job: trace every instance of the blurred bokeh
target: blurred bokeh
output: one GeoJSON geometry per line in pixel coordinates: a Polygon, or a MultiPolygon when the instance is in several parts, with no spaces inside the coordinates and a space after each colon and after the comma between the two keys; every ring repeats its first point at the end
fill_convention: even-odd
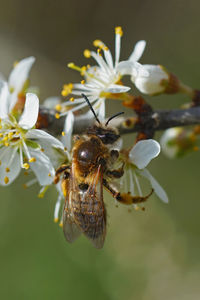
{"type": "MultiPolygon", "coordinates": [[[[0,188],[0,237],[0,291],[1,299],[82,299],[171,300],[195,300],[200,298],[200,198],[199,185],[200,161],[198,152],[184,158],[172,161],[162,156],[151,163],[151,171],[167,191],[171,202],[167,205],[161,203],[156,197],[152,197],[146,205],[146,212],[128,212],[127,206],[116,208],[112,199],[105,193],[105,200],[108,212],[108,231],[104,248],[100,251],[93,248],[83,236],[72,245],[66,243],[61,230],[53,221],[53,211],[57,195],[52,188],[43,199],[37,198],[38,187],[22,190],[24,177],[8,188],[0,188]]],[[[59,95],[63,84],[67,82],[81,81],[78,73],[67,69],[67,63],[73,61],[79,64],[85,63],[82,53],[85,48],[91,48],[93,39],[100,38],[112,49],[114,45],[114,26],[121,25],[124,31],[122,43],[122,58],[127,58],[137,40],[144,39],[148,42],[141,63],[160,63],[176,74],[185,82],[193,87],[200,88],[200,18],[200,1],[175,0],[163,1],[157,0],[107,1],[103,0],[99,1],[46,0],[40,1],[9,0],[1,1],[0,20],[0,72],[7,77],[15,61],[31,55],[36,56],[37,60],[31,72],[31,84],[40,87],[40,95],[41,101],[50,96],[59,95]]],[[[148,98],[155,108],[174,108],[187,101],[186,96],[159,96],[154,98],[148,98]]],[[[115,103],[109,102],[109,111],[119,111],[120,103],[115,103]]],[[[125,142],[132,140],[131,136],[125,136],[125,142]]]]}

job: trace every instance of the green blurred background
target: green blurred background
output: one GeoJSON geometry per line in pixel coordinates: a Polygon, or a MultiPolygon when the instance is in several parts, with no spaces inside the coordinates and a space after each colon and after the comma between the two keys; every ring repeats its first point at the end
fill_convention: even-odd
{"type": "MultiPolygon", "coordinates": [[[[22,184],[26,178],[21,177],[10,188],[0,188],[1,195],[0,206],[1,215],[0,220],[0,299],[81,299],[172,300],[193,300],[200,299],[200,236],[199,153],[195,153],[182,159],[171,161],[161,155],[151,163],[150,170],[167,191],[171,202],[167,205],[163,204],[156,197],[152,197],[147,204],[145,212],[128,212],[127,207],[116,208],[112,199],[105,195],[108,213],[108,232],[104,248],[96,251],[83,236],[72,245],[66,243],[61,230],[53,221],[54,206],[57,195],[52,188],[43,199],[37,198],[38,186],[23,191],[22,184]]],[[[177,75],[185,82],[193,87],[200,88],[199,76],[200,56],[200,2],[196,0],[168,0],[97,1],[47,0],[40,1],[9,0],[1,1],[0,20],[0,71],[7,77],[14,61],[33,55],[38,59],[31,72],[31,83],[40,87],[40,95],[41,101],[50,96],[60,94],[63,83],[80,80],[79,74],[67,69],[67,63],[73,61],[79,64],[86,63],[81,52],[86,48],[91,48],[93,39],[100,38],[113,49],[114,43],[114,26],[121,25],[124,31],[122,43],[122,58],[127,58],[137,40],[142,39],[147,40],[147,47],[141,62],[146,63],[162,64],[177,75]]],[[[185,96],[161,96],[149,99],[155,108],[174,108],[187,101],[185,96]]],[[[121,110],[120,104],[109,102],[109,112],[121,110]]],[[[126,136],[125,141],[131,140],[132,136],[126,136]]]]}

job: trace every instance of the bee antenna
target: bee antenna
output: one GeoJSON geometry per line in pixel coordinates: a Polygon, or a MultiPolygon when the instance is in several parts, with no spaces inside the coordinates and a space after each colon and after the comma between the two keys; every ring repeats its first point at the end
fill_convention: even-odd
{"type": "Polygon", "coordinates": [[[124,112],[120,112],[110,117],[105,124],[106,127],[110,121],[116,117],[118,117],[120,115],[124,114],[124,112]]]}
{"type": "Polygon", "coordinates": [[[98,118],[90,102],[88,98],[85,94],[82,93],[81,95],[84,97],[87,103],[95,118],[98,123],[101,124],[101,123],[98,118]]]}

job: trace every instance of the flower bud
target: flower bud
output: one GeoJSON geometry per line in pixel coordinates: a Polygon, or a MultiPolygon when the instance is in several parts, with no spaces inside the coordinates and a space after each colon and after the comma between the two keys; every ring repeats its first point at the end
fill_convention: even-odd
{"type": "Polygon", "coordinates": [[[161,147],[162,150],[167,157],[171,158],[175,158],[180,157],[188,153],[193,151],[197,151],[199,149],[197,145],[197,137],[195,133],[191,130],[189,129],[185,129],[181,127],[177,127],[175,128],[171,128],[166,130],[162,136],[160,141],[161,147]]]}
{"type": "Polygon", "coordinates": [[[134,73],[131,78],[135,85],[142,93],[152,95],[157,95],[163,93],[175,93],[179,91],[179,80],[172,74],[168,72],[165,68],[160,65],[144,65],[142,66],[143,72],[138,72],[135,77],[134,73]]]}

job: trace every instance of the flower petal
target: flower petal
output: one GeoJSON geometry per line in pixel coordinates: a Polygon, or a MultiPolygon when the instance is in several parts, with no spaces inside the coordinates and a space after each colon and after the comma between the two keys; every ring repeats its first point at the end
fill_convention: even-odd
{"type": "Polygon", "coordinates": [[[163,202],[168,203],[169,201],[168,197],[165,191],[164,190],[157,181],[151,174],[147,169],[142,169],[144,170],[140,170],[139,173],[142,176],[146,178],[150,181],[151,185],[154,190],[154,191],[156,194],[163,202]]]}
{"type": "Polygon", "coordinates": [[[16,178],[19,174],[21,169],[19,153],[17,152],[17,148],[11,147],[2,147],[0,150],[1,165],[0,166],[0,185],[6,186],[12,183],[16,178]],[[6,179],[4,178],[7,178],[8,182],[6,184],[5,181],[6,179]],[[7,171],[9,170],[9,172],[5,172],[7,167],[8,168],[7,171]]]}
{"type": "Polygon", "coordinates": [[[24,84],[28,77],[29,72],[32,66],[35,61],[35,58],[33,57],[29,57],[20,61],[14,68],[10,74],[8,81],[8,84],[10,88],[13,88],[18,94],[23,88],[24,84]]]}
{"type": "Polygon", "coordinates": [[[158,156],[160,152],[160,146],[158,142],[152,139],[148,139],[150,140],[144,140],[140,141],[131,149],[129,153],[129,157],[130,161],[140,169],[142,169],[146,167],[152,159],[158,156]]]}
{"type": "Polygon", "coordinates": [[[28,131],[26,135],[26,138],[29,139],[37,140],[41,146],[41,143],[43,143],[48,147],[52,147],[64,149],[64,147],[62,143],[57,139],[51,135],[46,132],[42,130],[36,129],[32,129],[28,131]]]}
{"type": "Polygon", "coordinates": [[[137,62],[141,57],[143,53],[146,46],[146,41],[142,40],[140,41],[138,41],[135,46],[132,53],[129,58],[129,60],[133,62],[137,62]]]}
{"type": "Polygon", "coordinates": [[[3,119],[8,117],[8,113],[9,99],[9,95],[8,84],[6,82],[2,81],[0,81],[0,118],[3,119]]]}
{"type": "Polygon", "coordinates": [[[65,119],[64,129],[65,135],[66,136],[62,137],[62,141],[63,143],[66,147],[69,152],[71,149],[72,134],[73,130],[74,120],[74,114],[70,111],[69,111],[65,119]]]}
{"type": "Polygon", "coordinates": [[[40,185],[45,186],[43,185],[48,185],[52,183],[55,173],[55,171],[49,159],[44,153],[37,149],[34,149],[30,147],[29,148],[30,155],[36,159],[36,161],[31,163],[30,164],[31,169],[32,169],[36,176],[40,185]]]}
{"type": "Polygon", "coordinates": [[[112,93],[122,93],[126,92],[130,90],[130,87],[124,86],[123,85],[111,84],[106,90],[105,88],[105,92],[112,93]]]}
{"type": "Polygon", "coordinates": [[[33,127],[37,121],[39,109],[39,101],[38,97],[34,94],[30,93],[27,93],[26,96],[26,100],[24,110],[20,118],[19,122],[19,126],[20,126],[25,129],[29,129],[33,127]]]}

